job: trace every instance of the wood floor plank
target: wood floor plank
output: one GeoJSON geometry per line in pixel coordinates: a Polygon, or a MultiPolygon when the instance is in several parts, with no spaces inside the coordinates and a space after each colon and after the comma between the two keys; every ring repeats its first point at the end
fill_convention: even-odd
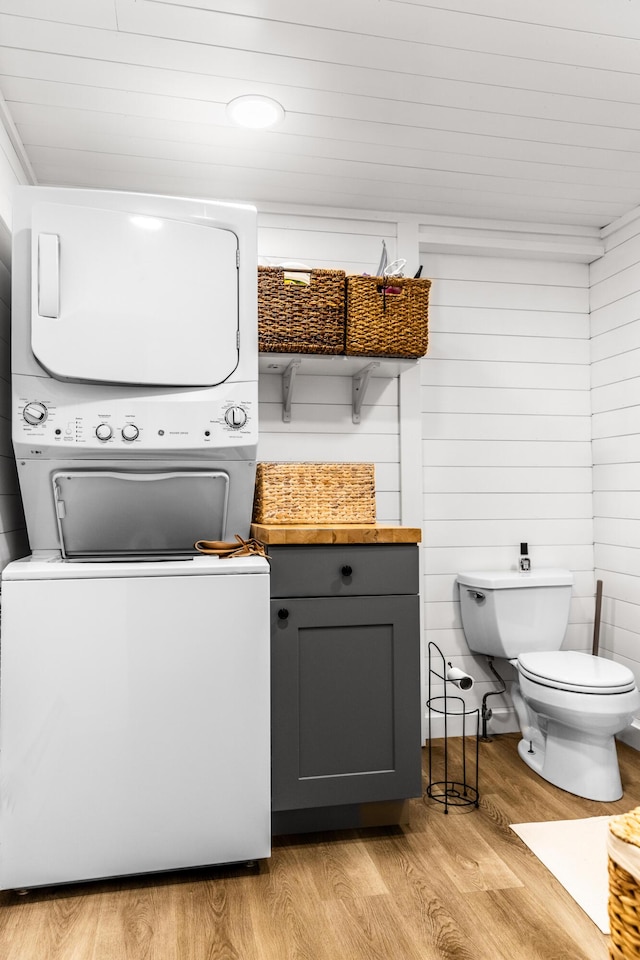
{"type": "Polygon", "coordinates": [[[176,945],[176,960],[199,960],[203,956],[210,960],[245,960],[245,945],[252,942],[251,920],[248,900],[253,882],[248,876],[240,878],[222,876],[216,879],[184,884],[176,887],[176,892],[174,941],[176,945]]]}
{"type": "Polygon", "coordinates": [[[96,960],[109,960],[119,948],[124,960],[132,960],[142,956],[147,960],[177,960],[175,930],[176,926],[175,887],[164,884],[156,886],[143,887],[135,891],[118,891],[100,895],[98,921],[98,936],[91,959],[96,960]]]}
{"type": "MultiPolygon", "coordinates": [[[[493,890],[524,885],[505,861],[476,830],[472,821],[465,822],[463,830],[457,830],[455,820],[434,815],[431,820],[431,835],[429,843],[429,857],[435,859],[446,873],[459,893],[472,893],[482,890],[493,890]]],[[[407,841],[418,853],[420,847],[424,847],[423,837],[408,836],[407,841]]]]}
{"type": "Polygon", "coordinates": [[[392,895],[406,931],[411,933],[412,940],[433,952],[438,959],[453,957],[477,960],[494,960],[501,955],[483,943],[477,944],[475,923],[470,925],[460,922],[460,915],[466,913],[461,907],[463,901],[446,871],[441,868],[440,850],[433,851],[430,833],[421,831],[415,833],[416,844],[410,844],[411,835],[405,834],[405,842],[398,842],[398,836],[389,836],[386,842],[377,839],[373,855],[392,895]]]}
{"type": "Polygon", "coordinates": [[[65,896],[64,891],[60,897],[29,903],[20,898],[9,912],[18,915],[19,935],[8,926],[5,936],[4,923],[0,940],[0,956],[5,960],[68,960],[84,960],[92,954],[96,936],[97,912],[89,907],[84,896],[65,896]]]}
{"type": "Polygon", "coordinates": [[[588,934],[578,939],[564,925],[564,919],[558,922],[546,908],[547,901],[542,902],[531,894],[529,886],[517,889],[511,888],[470,896],[468,906],[469,913],[475,917],[477,934],[482,935],[489,931],[495,943],[496,957],[533,960],[607,960],[608,953],[606,939],[589,920],[596,934],[592,938],[588,934]],[[498,930],[503,932],[496,943],[496,934],[498,930]]]}
{"type": "MultiPolygon", "coordinates": [[[[509,818],[503,815],[485,823],[487,841],[492,843],[496,855],[508,861],[513,872],[521,881],[520,892],[523,896],[517,897],[515,888],[491,891],[497,895],[484,902],[477,919],[486,922],[493,916],[495,926],[502,929],[507,938],[511,938],[512,930],[504,931],[506,920],[510,917],[516,922],[519,930],[532,924],[536,931],[539,927],[552,933],[540,948],[542,957],[548,956],[551,949],[559,957],[568,956],[572,960],[599,959],[607,957],[606,938],[585,914],[568,893],[542,863],[509,827],[509,818]],[[518,905],[518,911],[513,913],[513,903],[518,905]]],[[[496,809],[500,809],[501,797],[488,797],[486,803],[496,809]]],[[[532,958],[537,956],[533,940],[527,948],[532,958]]],[[[515,942],[513,956],[518,956],[516,949],[524,949],[515,942]]],[[[473,910],[473,898],[468,907],[473,910]]]]}
{"type": "Polygon", "coordinates": [[[613,815],[640,806],[640,754],[621,743],[618,750],[626,796],[611,804],[580,799],[544,782],[517,755],[517,735],[506,734],[480,745],[480,807],[452,808],[445,816],[442,805],[424,797],[411,801],[409,825],[273,839],[273,856],[252,868],[232,866],[153,877],[123,879],[34,891],[23,899],[10,892],[0,894],[0,960],[607,960],[608,940],[514,832],[510,823],[613,815]]]}
{"type": "Polygon", "coordinates": [[[323,901],[347,899],[386,895],[388,891],[370,856],[367,841],[353,832],[346,832],[342,835],[333,832],[327,840],[317,835],[311,844],[298,847],[298,855],[306,860],[311,868],[311,881],[316,889],[318,898],[323,901]]]}
{"type": "Polygon", "coordinates": [[[285,844],[277,849],[265,868],[262,885],[254,890],[250,903],[253,934],[253,943],[241,960],[325,960],[332,960],[339,955],[335,932],[327,921],[323,903],[318,898],[314,883],[310,882],[310,875],[315,869],[298,852],[296,844],[285,844]]]}
{"type": "MultiPolygon", "coordinates": [[[[334,957],[365,960],[441,960],[443,955],[434,936],[422,942],[417,942],[413,933],[403,921],[402,915],[393,899],[388,895],[365,898],[351,898],[347,900],[335,900],[325,904],[327,918],[336,933],[340,951],[334,957]]],[[[450,933],[458,943],[460,939],[455,929],[450,928],[450,933]]],[[[443,924],[437,923],[440,936],[445,928],[443,924]]]]}

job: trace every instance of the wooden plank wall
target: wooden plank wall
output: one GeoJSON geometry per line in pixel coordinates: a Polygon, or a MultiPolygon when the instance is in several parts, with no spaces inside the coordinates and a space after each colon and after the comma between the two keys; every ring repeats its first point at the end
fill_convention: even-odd
{"type": "MultiPolygon", "coordinates": [[[[466,700],[471,707],[495,684],[483,658],[471,658],[462,629],[455,577],[460,570],[515,568],[521,541],[528,541],[533,566],[567,567],[576,573],[566,647],[580,649],[589,647],[593,614],[593,531],[591,497],[592,474],[590,440],[588,266],[579,264],[457,256],[434,255],[424,258],[426,275],[434,278],[430,325],[430,354],[421,362],[423,426],[426,640],[435,642],[452,663],[470,672],[478,681],[466,700]]],[[[497,715],[510,701],[497,698],[490,703],[497,715]]]]}
{"type": "MultiPolygon", "coordinates": [[[[421,365],[422,396],[425,641],[437,643],[449,660],[472,673],[478,681],[466,702],[473,707],[495,684],[483,658],[472,658],[465,641],[454,582],[456,572],[465,568],[515,566],[521,540],[528,540],[534,565],[567,566],[576,573],[566,647],[587,650],[591,641],[593,614],[593,548],[588,266],[580,264],[443,255],[423,255],[424,274],[434,280],[430,318],[430,350],[421,365]]],[[[376,463],[379,516],[393,523],[398,519],[396,488],[399,466],[397,443],[397,400],[393,384],[376,384],[361,428],[352,427],[349,404],[350,381],[339,378],[304,377],[298,391],[291,425],[281,424],[280,378],[262,376],[260,459],[373,459],[376,463]]],[[[289,258],[353,270],[371,270],[380,245],[381,223],[261,215],[259,246],[262,263],[289,258]]],[[[508,698],[492,702],[497,721],[514,726],[508,698]]],[[[393,255],[393,224],[389,224],[386,241],[393,255]]]]}
{"type": "Polygon", "coordinates": [[[640,219],[635,219],[606,236],[606,255],[591,265],[591,298],[595,573],[604,582],[600,644],[603,652],[631,668],[640,682],[640,276],[640,219]]]}
{"type": "MultiPolygon", "coordinates": [[[[258,458],[265,461],[340,461],[371,462],[375,464],[377,517],[380,522],[399,523],[400,516],[399,430],[398,380],[372,379],[369,384],[359,425],[352,424],[351,379],[345,377],[300,375],[296,377],[291,423],[282,423],[281,376],[267,374],[260,377],[260,434],[258,458]]],[[[376,272],[384,238],[390,259],[396,256],[396,224],[392,222],[345,219],[339,217],[301,216],[260,213],[258,234],[259,263],[270,266],[291,259],[318,268],[342,269],[351,273],[376,272]]]]}
{"type": "MultiPolygon", "coordinates": [[[[464,639],[454,585],[455,573],[465,568],[515,565],[520,541],[528,540],[534,565],[567,566],[576,573],[567,646],[582,650],[590,647],[594,589],[589,328],[589,268],[580,264],[442,255],[423,256],[424,274],[433,278],[429,355],[421,362],[424,481],[425,640],[433,640],[453,662],[476,675],[475,702],[494,684],[484,662],[470,656],[464,639]]],[[[633,266],[621,268],[613,257],[640,256],[640,238],[635,236],[613,248],[594,271],[594,403],[611,405],[595,411],[596,519],[599,565],[606,566],[611,550],[616,551],[620,609],[635,626],[614,626],[610,594],[605,604],[606,632],[602,643],[619,658],[627,657],[640,622],[630,619],[638,609],[624,592],[635,586],[635,551],[625,542],[640,523],[640,507],[623,529],[611,514],[603,484],[615,484],[616,503],[633,503],[634,465],[623,465],[627,403],[612,393],[633,389],[634,335],[637,342],[640,320],[629,324],[619,309],[615,283],[629,284],[633,266]],[[603,513],[609,517],[607,537],[602,532],[603,513]],[[611,466],[611,448],[616,447],[618,462],[611,466]],[[611,545],[605,541],[615,533],[619,542],[611,545]]],[[[378,519],[392,523],[400,520],[399,408],[397,380],[371,380],[359,427],[351,421],[351,380],[337,376],[298,376],[290,424],[282,423],[280,376],[260,376],[260,433],[259,460],[373,461],[376,465],[378,519]]],[[[396,256],[397,224],[391,220],[271,212],[259,217],[259,256],[261,264],[293,259],[355,272],[374,272],[384,237],[391,258],[396,256]]],[[[8,360],[9,274],[7,229],[0,268],[0,517],[0,564],[23,551],[24,536],[10,445],[8,360]]],[[[640,445],[637,432],[629,445],[629,459],[640,445]]],[[[509,704],[493,702],[497,714],[509,704]]],[[[640,285],[633,291],[640,305],[640,285]]]]}

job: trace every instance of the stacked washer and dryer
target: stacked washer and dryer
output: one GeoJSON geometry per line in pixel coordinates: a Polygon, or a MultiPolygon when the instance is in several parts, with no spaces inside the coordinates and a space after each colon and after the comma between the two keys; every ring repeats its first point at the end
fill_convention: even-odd
{"type": "Polygon", "coordinates": [[[3,572],[0,692],[0,888],[7,889],[263,858],[270,854],[269,567],[262,557],[219,558],[196,555],[194,541],[249,535],[257,443],[256,213],[253,207],[116,192],[24,187],[16,190],[13,225],[13,305],[12,338],[13,440],[32,556],[10,563],[3,572]]]}

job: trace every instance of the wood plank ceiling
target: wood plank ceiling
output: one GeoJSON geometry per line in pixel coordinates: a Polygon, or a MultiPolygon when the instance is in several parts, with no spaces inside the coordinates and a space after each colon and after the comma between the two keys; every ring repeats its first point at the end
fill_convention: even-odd
{"type": "Polygon", "coordinates": [[[274,204],[298,204],[448,217],[485,218],[601,228],[640,204],[640,0],[373,0],[324,0],[317,4],[288,0],[0,0],[0,90],[38,183],[139,190],[250,201],[265,209],[274,204]],[[271,95],[285,107],[285,121],[272,132],[251,132],[231,126],[224,107],[233,97],[256,92],[271,95]]]}

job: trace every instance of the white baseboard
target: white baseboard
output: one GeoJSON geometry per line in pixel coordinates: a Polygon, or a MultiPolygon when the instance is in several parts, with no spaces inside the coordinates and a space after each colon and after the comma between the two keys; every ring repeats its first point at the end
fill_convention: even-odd
{"type": "MultiPolygon", "coordinates": [[[[509,732],[517,732],[519,728],[514,708],[505,707],[493,709],[492,715],[487,724],[487,735],[491,736],[509,732]]],[[[444,717],[440,714],[434,714],[431,718],[431,737],[435,739],[444,737],[445,733],[444,724],[444,717]]],[[[459,737],[463,735],[462,717],[450,716],[447,720],[447,736],[459,737]]],[[[475,735],[476,729],[476,717],[474,712],[465,717],[465,732],[467,736],[475,735]]],[[[429,738],[429,725],[428,714],[425,714],[424,723],[424,741],[429,738]]],[[[479,717],[479,732],[482,736],[482,721],[479,717]]]]}
{"type": "MultiPolygon", "coordinates": [[[[517,732],[519,727],[514,708],[495,708],[490,719],[487,723],[487,736],[497,735],[509,732],[517,732]]],[[[635,720],[617,736],[617,739],[640,752],[640,718],[635,720]]],[[[434,739],[444,737],[444,719],[442,715],[433,715],[431,719],[431,735],[434,739]]],[[[462,722],[460,717],[449,717],[447,723],[447,735],[457,737],[462,736],[462,722]]],[[[475,734],[475,718],[473,714],[466,717],[466,736],[475,734]]],[[[428,739],[429,733],[428,716],[425,712],[424,723],[424,742],[428,739]]],[[[480,718],[479,723],[480,732],[482,735],[482,721],[480,718]]]]}

